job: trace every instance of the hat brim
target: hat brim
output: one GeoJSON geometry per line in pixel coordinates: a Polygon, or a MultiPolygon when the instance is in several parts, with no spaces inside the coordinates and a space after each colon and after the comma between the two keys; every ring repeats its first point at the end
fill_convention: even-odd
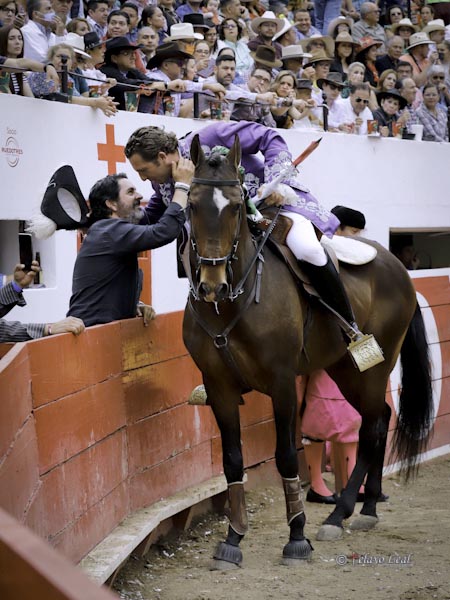
{"type": "Polygon", "coordinates": [[[383,44],[383,42],[379,41],[374,41],[374,43],[370,44],[359,50],[355,53],[355,59],[362,54],[371,48],[376,47],[381,47],[383,44]]]}
{"type": "Polygon", "coordinates": [[[291,25],[287,28],[285,30],[283,26],[282,29],[273,36],[272,41],[275,41],[281,37],[290,30],[298,25],[298,22],[294,22],[296,23],[289,24],[291,25]]]}
{"type": "Polygon", "coordinates": [[[176,41],[183,40],[190,41],[203,40],[204,38],[203,34],[193,33],[193,35],[186,36],[181,34],[179,35],[170,36],[165,39],[165,42],[172,41],[176,41]]]}
{"type": "Polygon", "coordinates": [[[317,80],[317,86],[321,89],[323,89],[323,84],[326,83],[333,85],[341,89],[342,89],[347,86],[343,83],[342,83],[325,78],[322,78],[317,80]]]}
{"type": "Polygon", "coordinates": [[[107,56],[114,53],[119,52],[125,49],[132,49],[136,50],[142,47],[141,45],[135,45],[131,44],[125,45],[117,46],[107,49],[109,48],[107,46],[105,50],[105,55],[107,56]]]}
{"type": "Polygon", "coordinates": [[[275,18],[276,19],[270,18],[256,17],[258,18],[253,19],[251,23],[250,22],[250,27],[254,33],[258,33],[259,26],[263,23],[268,22],[273,23],[277,25],[277,33],[279,33],[283,28],[284,23],[283,20],[275,18]]]}
{"type": "Polygon", "coordinates": [[[423,41],[417,42],[416,43],[411,45],[406,48],[406,51],[408,51],[412,48],[422,45],[428,45],[436,43],[430,40],[423,41]]]}
{"type": "Polygon", "coordinates": [[[330,64],[334,61],[332,60],[334,59],[321,57],[315,59],[313,58],[311,59],[303,65],[304,68],[308,66],[313,65],[319,62],[329,62],[330,64]]]}
{"type": "Polygon", "coordinates": [[[327,33],[328,36],[332,37],[338,25],[343,24],[348,24],[350,31],[354,24],[354,20],[352,18],[348,17],[342,18],[344,17],[338,17],[329,22],[327,33]]]}
{"type": "Polygon", "coordinates": [[[330,57],[334,55],[335,44],[330,36],[319,36],[317,37],[306,38],[301,40],[301,44],[303,48],[307,48],[308,44],[317,40],[322,40],[325,46],[325,50],[330,57]]]}
{"type": "Polygon", "coordinates": [[[90,55],[87,53],[86,52],[74,47],[75,46],[71,46],[74,52],[77,54],[86,58],[90,58],[90,55]]]}
{"type": "Polygon", "coordinates": [[[406,99],[401,96],[394,93],[390,93],[389,91],[384,91],[376,93],[376,94],[377,99],[380,103],[382,99],[391,98],[398,100],[399,102],[400,109],[406,108],[407,104],[407,103],[406,99]]]}
{"type": "Polygon", "coordinates": [[[415,25],[403,24],[395,23],[395,24],[391,26],[391,31],[395,34],[397,34],[398,29],[401,27],[405,27],[410,29],[415,33],[419,32],[421,30],[416,26],[415,25]]]}
{"type": "Polygon", "coordinates": [[[261,59],[256,56],[256,51],[250,53],[250,54],[253,59],[255,63],[263,65],[268,67],[275,68],[279,68],[283,66],[282,60],[276,59],[272,62],[261,59]]]}
{"type": "Polygon", "coordinates": [[[164,60],[173,59],[179,59],[186,60],[194,58],[193,55],[186,53],[182,51],[172,52],[165,55],[160,54],[159,57],[156,53],[147,63],[147,69],[154,68],[161,65],[164,60]]]}
{"type": "Polygon", "coordinates": [[[313,56],[309,53],[306,53],[302,54],[298,54],[282,57],[281,60],[284,61],[291,59],[299,59],[310,58],[313,56]]]}

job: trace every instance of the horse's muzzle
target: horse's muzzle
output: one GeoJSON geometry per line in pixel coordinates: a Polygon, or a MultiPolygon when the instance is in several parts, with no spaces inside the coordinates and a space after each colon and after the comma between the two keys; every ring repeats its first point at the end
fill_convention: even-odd
{"type": "Polygon", "coordinates": [[[198,294],[204,301],[217,303],[226,299],[228,295],[229,291],[229,287],[228,283],[224,282],[219,283],[214,286],[212,286],[206,282],[201,282],[198,287],[198,294]]]}

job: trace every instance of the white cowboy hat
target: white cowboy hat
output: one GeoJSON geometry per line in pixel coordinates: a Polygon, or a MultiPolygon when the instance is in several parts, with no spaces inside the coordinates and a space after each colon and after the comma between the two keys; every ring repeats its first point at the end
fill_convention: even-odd
{"type": "Polygon", "coordinates": [[[428,24],[424,27],[422,31],[428,34],[431,32],[436,31],[445,31],[446,29],[444,21],[441,19],[436,19],[428,22],[428,24]]]}
{"type": "Polygon", "coordinates": [[[170,28],[170,37],[166,38],[166,41],[189,40],[197,40],[204,39],[204,35],[194,32],[193,24],[189,23],[175,23],[170,28]]]}
{"type": "Polygon", "coordinates": [[[423,32],[417,32],[419,33],[412,34],[410,38],[409,39],[410,45],[405,49],[408,51],[412,48],[418,46],[418,45],[433,44],[433,43],[429,38],[427,33],[423,32]]]}
{"type": "Polygon", "coordinates": [[[354,24],[354,20],[350,17],[338,16],[329,23],[327,30],[327,35],[333,37],[336,30],[339,25],[344,23],[348,25],[351,32],[351,30],[354,24]]]}
{"type": "Polygon", "coordinates": [[[284,60],[294,58],[312,58],[312,54],[304,53],[302,46],[299,44],[292,45],[286,46],[282,48],[282,55],[281,59],[284,60]]]}
{"type": "Polygon", "coordinates": [[[308,44],[315,40],[323,40],[327,54],[331,57],[334,55],[335,43],[333,39],[329,36],[323,36],[319,34],[314,34],[308,38],[302,39],[302,46],[307,49],[308,44]]]}
{"type": "Polygon", "coordinates": [[[270,11],[265,11],[261,17],[254,18],[251,22],[250,27],[254,33],[258,33],[259,27],[262,23],[267,22],[271,22],[277,24],[277,33],[280,32],[283,27],[284,23],[284,19],[280,19],[275,16],[274,12],[270,11]]]}
{"type": "Polygon", "coordinates": [[[76,53],[87,58],[91,58],[89,54],[85,52],[85,45],[83,37],[75,33],[68,33],[62,43],[64,43],[72,47],[75,53],[76,53]]]}
{"type": "Polygon", "coordinates": [[[299,23],[292,23],[287,19],[283,19],[283,26],[281,30],[280,30],[273,36],[272,41],[275,41],[281,37],[288,31],[297,25],[299,23]]]}

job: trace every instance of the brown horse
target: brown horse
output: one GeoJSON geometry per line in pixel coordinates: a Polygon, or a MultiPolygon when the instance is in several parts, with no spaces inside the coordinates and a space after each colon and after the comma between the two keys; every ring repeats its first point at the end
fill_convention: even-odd
{"type": "Polygon", "coordinates": [[[237,137],[227,157],[215,155],[206,159],[196,135],[191,145],[191,156],[196,168],[189,199],[191,290],[185,313],[183,334],[186,346],[202,373],[208,399],[221,432],[224,470],[228,485],[230,508],[230,523],[227,540],[218,545],[214,558],[220,566],[243,560],[239,544],[248,528],[243,487],[243,461],[241,449],[239,407],[242,393],[254,389],[272,398],[277,437],[275,457],[285,492],[290,538],[283,551],[285,561],[310,559],[312,547],[304,534],[305,519],[299,479],[295,430],[297,405],[295,381],[297,375],[325,369],[337,384],[347,400],[362,414],[357,464],[333,511],[319,530],[318,539],[335,539],[341,535],[343,520],[352,516],[359,488],[366,476],[365,499],[360,516],[352,524],[354,528],[373,527],[377,521],[375,501],[379,498],[389,419],[391,410],[384,400],[388,379],[400,352],[403,366],[402,389],[394,449],[407,477],[417,466],[417,455],[425,448],[432,423],[432,397],[427,344],[422,318],[410,277],[402,264],[378,243],[366,242],[377,248],[377,256],[371,263],[359,266],[341,265],[341,276],[352,303],[358,323],[365,332],[373,333],[384,352],[385,361],[362,373],[354,367],[336,319],[317,302],[311,303],[299,289],[285,264],[267,248],[260,252],[248,227],[242,191],[238,179],[240,145],[237,137]]]}

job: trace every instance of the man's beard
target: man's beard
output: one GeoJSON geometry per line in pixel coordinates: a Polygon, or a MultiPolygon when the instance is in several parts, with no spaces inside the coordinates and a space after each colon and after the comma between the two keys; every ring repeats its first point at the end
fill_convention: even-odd
{"type": "Polygon", "coordinates": [[[143,211],[141,207],[139,206],[134,209],[129,215],[126,219],[129,223],[134,224],[139,224],[143,216],[143,211]]]}

